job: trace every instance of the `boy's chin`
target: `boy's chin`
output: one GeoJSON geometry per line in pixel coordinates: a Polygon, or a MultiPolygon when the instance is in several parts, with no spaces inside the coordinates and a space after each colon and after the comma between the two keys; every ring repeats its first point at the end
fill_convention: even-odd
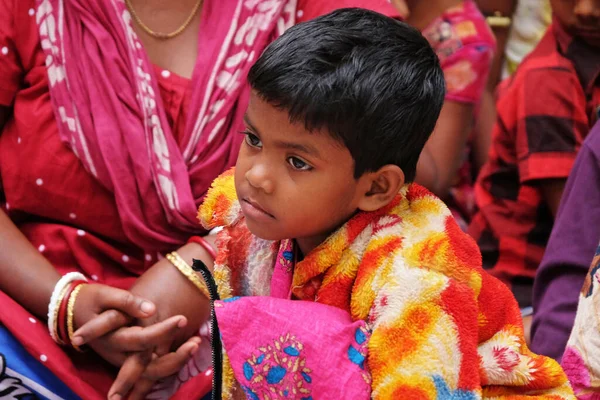
{"type": "Polygon", "coordinates": [[[257,226],[250,221],[246,220],[246,225],[249,231],[256,237],[263,240],[274,241],[278,241],[286,239],[289,239],[289,237],[282,237],[282,235],[275,231],[264,226],[257,226]]]}

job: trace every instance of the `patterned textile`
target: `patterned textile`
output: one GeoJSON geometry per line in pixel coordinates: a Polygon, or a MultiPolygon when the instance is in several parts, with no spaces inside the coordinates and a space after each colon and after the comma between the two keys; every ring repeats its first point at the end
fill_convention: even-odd
{"type": "Polygon", "coordinates": [[[494,129],[489,161],[482,169],[475,187],[478,212],[473,219],[468,232],[478,241],[483,257],[483,266],[511,287],[522,308],[531,305],[532,282],[552,229],[553,217],[536,182],[545,179],[567,179],[581,144],[596,120],[596,108],[600,103],[600,88],[598,76],[600,69],[600,52],[569,36],[558,23],[554,23],[538,46],[523,62],[514,76],[504,83],[500,90],[497,104],[498,119],[494,129]]]}
{"type": "Polygon", "coordinates": [[[47,357],[44,353],[37,360],[30,355],[10,333],[6,328],[0,325],[0,398],[4,400],[18,399],[23,400],[41,399],[56,400],[67,400],[79,398],[62,382],[43,365],[47,361],[47,357]]]}
{"type": "Polygon", "coordinates": [[[567,344],[566,350],[562,358],[562,365],[579,400],[595,400],[600,399],[600,315],[599,311],[600,303],[600,245],[595,254],[579,297],[579,303],[574,326],[567,344]]]}
{"type": "MultiPolygon", "coordinates": [[[[247,102],[247,86],[245,78],[255,59],[270,42],[295,23],[296,0],[206,2],[203,6],[198,43],[203,55],[197,58],[191,81],[194,90],[191,98],[189,119],[178,143],[171,132],[148,55],[134,30],[131,16],[123,0],[38,0],[36,18],[40,31],[40,43],[45,54],[50,93],[61,139],[75,154],[88,172],[113,194],[127,239],[141,247],[174,246],[198,231],[194,216],[197,205],[190,181],[190,175],[197,171],[213,172],[213,176],[226,169],[235,141],[232,131],[240,124],[247,102]],[[209,18],[216,13],[219,18],[209,18]]],[[[210,177],[204,183],[204,191],[211,181],[210,177]]]]}
{"type": "MultiPolygon", "coordinates": [[[[495,49],[495,39],[482,14],[472,0],[466,0],[459,5],[448,9],[433,21],[422,32],[438,55],[447,85],[446,100],[466,104],[473,104],[477,108],[486,85],[495,49]]],[[[458,172],[457,178],[451,189],[449,198],[445,199],[464,231],[475,210],[475,202],[473,190],[474,174],[470,160],[470,142],[462,155],[464,160],[458,172]]]]}
{"type": "Polygon", "coordinates": [[[422,32],[427,39],[438,56],[446,81],[447,88],[446,99],[462,103],[474,104],[478,103],[485,88],[495,47],[495,39],[482,14],[472,0],[465,0],[460,5],[448,9],[429,24],[422,32]]]}
{"type": "Polygon", "coordinates": [[[251,297],[236,297],[214,303],[223,345],[227,352],[234,375],[249,400],[294,399],[339,399],[370,400],[371,378],[365,362],[368,350],[367,346],[370,333],[364,320],[353,321],[349,313],[338,308],[311,301],[300,301],[261,296],[251,297]]]}
{"type": "MultiPolygon", "coordinates": [[[[334,306],[349,313],[353,321],[364,321],[372,334],[367,345],[368,352],[367,365],[372,377],[372,399],[513,398],[530,395],[556,399],[573,398],[566,378],[556,361],[531,353],[526,347],[519,310],[508,288],[481,269],[478,250],[474,242],[459,229],[446,206],[428,191],[416,183],[404,187],[389,205],[375,212],[358,214],[294,266],[292,288],[292,298],[334,306]]],[[[199,218],[205,227],[227,226],[220,234],[218,254],[214,274],[222,300],[237,296],[269,296],[274,267],[281,243],[262,240],[252,235],[247,229],[236,198],[233,169],[216,180],[199,212],[199,218]]],[[[229,364],[224,373],[224,399],[232,399],[235,376],[229,364]]],[[[326,341],[321,348],[327,349],[326,341]]]]}

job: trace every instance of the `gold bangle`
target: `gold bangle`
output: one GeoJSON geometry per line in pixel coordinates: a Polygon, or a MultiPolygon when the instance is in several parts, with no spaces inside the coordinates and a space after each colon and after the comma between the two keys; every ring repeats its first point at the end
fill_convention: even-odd
{"type": "Polygon", "coordinates": [[[67,325],[68,337],[71,345],[76,351],[83,352],[80,348],[72,343],[72,340],[74,332],[74,325],[73,321],[74,317],[74,308],[76,299],[81,289],[84,284],[79,284],[73,291],[70,296],[68,300],[67,311],[67,325]]]}
{"type": "Polygon", "coordinates": [[[54,311],[54,324],[53,328],[56,333],[57,343],[60,345],[65,345],[65,344],[61,339],[59,334],[58,333],[58,316],[60,308],[62,303],[65,299],[63,298],[68,289],[71,284],[69,283],[62,289],[58,297],[58,303],[54,311]]]}
{"type": "Polygon", "coordinates": [[[210,299],[210,295],[207,287],[205,282],[201,280],[192,268],[178,253],[174,251],[166,255],[167,260],[172,264],[202,292],[206,297],[210,299]]]}
{"type": "Polygon", "coordinates": [[[486,21],[489,26],[493,28],[507,28],[511,26],[512,20],[511,18],[503,15],[498,11],[497,11],[493,13],[495,14],[494,15],[488,16],[486,17],[486,21]]]}

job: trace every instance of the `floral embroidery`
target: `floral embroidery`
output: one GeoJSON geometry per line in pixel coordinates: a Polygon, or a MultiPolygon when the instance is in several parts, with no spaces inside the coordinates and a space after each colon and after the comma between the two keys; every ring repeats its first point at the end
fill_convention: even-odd
{"type": "Polygon", "coordinates": [[[293,245],[291,240],[285,240],[286,243],[281,245],[282,251],[280,252],[278,261],[281,267],[288,273],[292,272],[293,267],[294,255],[293,245]]]}
{"type": "Polygon", "coordinates": [[[312,400],[311,391],[312,379],[310,375],[312,371],[306,364],[306,360],[303,354],[304,345],[293,335],[288,333],[281,336],[272,343],[259,348],[258,354],[253,354],[243,365],[243,371],[246,382],[240,382],[244,391],[249,399],[256,400],[261,399],[270,400],[282,398],[312,400]]]}
{"type": "Polygon", "coordinates": [[[270,294],[272,297],[285,298],[289,298],[291,289],[293,272],[295,261],[295,257],[294,240],[287,239],[282,241],[279,247],[271,281],[271,290],[270,294]]]}
{"type": "Polygon", "coordinates": [[[371,383],[371,378],[368,372],[365,367],[365,363],[367,355],[368,348],[367,347],[369,338],[371,334],[369,330],[364,326],[359,326],[355,332],[355,339],[356,345],[350,345],[348,349],[348,357],[351,362],[359,366],[363,371],[362,375],[364,380],[369,384],[371,383]]]}

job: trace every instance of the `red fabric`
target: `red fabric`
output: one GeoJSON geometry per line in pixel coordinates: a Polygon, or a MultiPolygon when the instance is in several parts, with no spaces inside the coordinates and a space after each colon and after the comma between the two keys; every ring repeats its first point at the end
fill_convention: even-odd
{"type": "MultiPolygon", "coordinates": [[[[123,231],[113,195],[87,173],[74,153],[60,140],[50,100],[44,55],[40,46],[35,14],[35,0],[0,0],[0,106],[13,107],[13,114],[0,134],[0,205],[24,234],[62,274],[71,271],[79,271],[96,281],[120,288],[129,288],[137,277],[158,260],[157,249],[142,250],[129,243],[123,231]]],[[[53,342],[48,333],[45,322],[38,320],[4,293],[0,291],[0,320],[34,357],[45,359],[44,364],[76,393],[86,399],[104,399],[117,371],[92,352],[80,354],[73,350],[65,350],[53,342]]],[[[188,80],[172,74],[165,79],[157,69],[162,101],[175,138],[179,142],[184,129],[192,90],[188,80]]],[[[298,4],[299,18],[305,19],[340,7],[337,1],[319,1],[300,0],[298,4]]],[[[205,389],[207,377],[199,376],[182,388],[191,394],[205,389]]],[[[368,8],[373,8],[370,0],[345,0],[345,5],[363,5],[368,8]]],[[[215,177],[191,176],[191,186],[196,187],[194,180],[211,182],[215,177]]],[[[394,12],[385,0],[379,0],[379,8],[394,12]]],[[[199,203],[203,193],[194,193],[199,203]]],[[[236,148],[242,140],[240,135],[235,144],[236,148]]]]}
{"type": "Polygon", "coordinates": [[[498,113],[489,160],[483,168],[475,188],[478,211],[469,228],[469,233],[477,240],[482,252],[484,266],[494,275],[510,285],[521,306],[530,306],[532,281],[543,255],[553,224],[553,218],[536,181],[557,178],[566,180],[582,142],[597,119],[596,108],[600,103],[600,52],[569,36],[558,24],[554,23],[538,46],[524,61],[510,81],[505,82],[499,90],[498,113]]]}

